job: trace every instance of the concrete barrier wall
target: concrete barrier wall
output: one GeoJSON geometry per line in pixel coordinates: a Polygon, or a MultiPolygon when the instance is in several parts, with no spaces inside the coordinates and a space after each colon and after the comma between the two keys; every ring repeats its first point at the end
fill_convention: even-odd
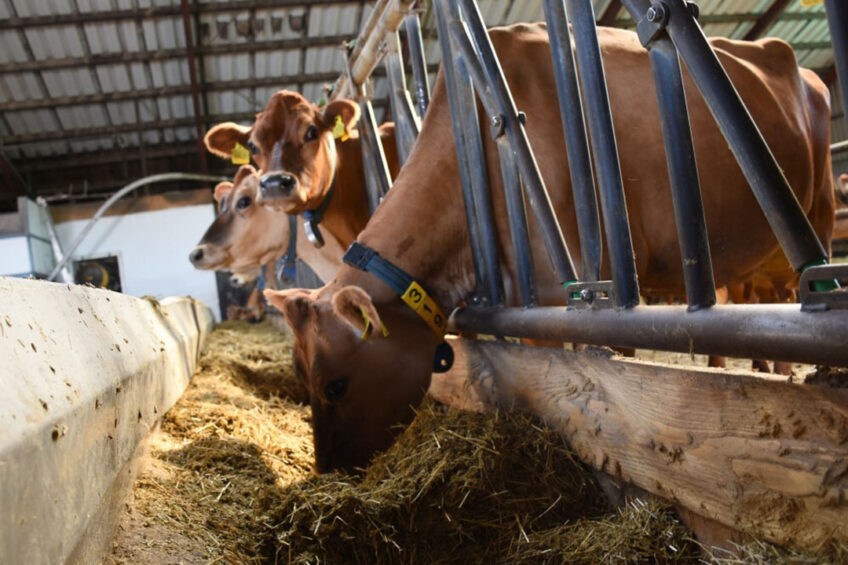
{"type": "Polygon", "coordinates": [[[114,502],[116,478],[130,465],[140,443],[183,392],[195,368],[201,344],[213,325],[210,309],[190,298],[171,298],[158,302],[86,287],[0,277],[0,487],[0,564],[87,562],[99,551],[89,538],[91,530],[104,530],[104,507],[114,502]]]}

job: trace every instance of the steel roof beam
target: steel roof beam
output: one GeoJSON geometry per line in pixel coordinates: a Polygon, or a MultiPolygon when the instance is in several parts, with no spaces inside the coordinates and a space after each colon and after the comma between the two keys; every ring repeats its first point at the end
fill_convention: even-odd
{"type": "Polygon", "coordinates": [[[116,149],[97,152],[77,153],[46,158],[33,158],[20,165],[17,169],[23,174],[38,174],[42,172],[80,168],[87,168],[131,161],[140,161],[144,157],[150,160],[189,155],[194,155],[198,152],[193,139],[185,142],[162,144],[145,148],[144,156],[139,148],[116,149]]]}
{"type": "MultiPolygon", "coordinates": [[[[108,92],[86,95],[52,98],[48,100],[40,99],[4,102],[0,102],[0,112],[11,112],[29,110],[49,109],[55,107],[98,104],[104,102],[123,102],[141,99],[186,95],[191,93],[190,85],[174,86],[131,91],[108,92]]],[[[331,82],[338,78],[338,71],[320,73],[289,75],[274,77],[267,77],[251,80],[230,81],[204,84],[203,90],[211,92],[232,91],[268,87],[282,87],[288,84],[301,84],[331,82]]],[[[385,76],[385,71],[379,68],[375,70],[374,76],[379,77],[385,76]]],[[[439,69],[437,64],[431,64],[427,66],[429,72],[435,72],[439,69]]]]}
{"type": "Polygon", "coordinates": [[[758,39],[767,32],[778,19],[790,3],[791,0],[774,0],[770,7],[756,20],[754,24],[743,37],[744,40],[752,41],[758,39]]]}
{"type": "MultiPolygon", "coordinates": [[[[35,143],[44,143],[70,139],[90,139],[110,137],[116,135],[133,133],[137,132],[138,124],[133,123],[111,126],[73,129],[58,131],[21,134],[0,137],[0,145],[7,146],[17,146],[35,143]]],[[[146,132],[164,129],[191,127],[196,124],[193,116],[191,117],[181,118],[143,123],[146,132]]],[[[204,116],[204,124],[213,124],[226,121],[251,121],[255,118],[256,112],[240,113],[204,116]]],[[[374,106],[383,106],[375,102],[374,106]]]]}
{"type": "Polygon", "coordinates": [[[182,18],[190,84],[194,122],[195,122],[197,149],[200,161],[201,169],[206,174],[208,170],[206,156],[206,149],[203,142],[204,130],[203,117],[203,113],[200,107],[200,95],[197,74],[197,62],[195,54],[195,48],[193,36],[189,0],[181,0],[182,18]]]}
{"type": "MultiPolygon", "coordinates": [[[[181,5],[159,6],[135,10],[111,10],[84,12],[79,14],[63,14],[7,18],[0,21],[0,30],[13,30],[21,28],[52,27],[69,25],[120,22],[140,18],[148,19],[175,18],[181,17],[182,13],[181,5]]],[[[215,14],[225,12],[235,12],[251,10],[270,10],[305,7],[311,5],[331,6],[336,5],[357,5],[361,0],[252,0],[248,1],[236,1],[196,4],[189,7],[192,14],[215,14]]]]}
{"type": "MultiPolygon", "coordinates": [[[[127,53],[110,53],[93,55],[89,57],[71,57],[7,63],[0,65],[0,73],[14,73],[32,71],[48,71],[102,65],[157,61],[185,58],[189,51],[185,48],[176,48],[153,51],[139,51],[127,53]]],[[[303,39],[299,38],[248,43],[234,43],[201,47],[195,51],[201,55],[224,55],[276,51],[295,50],[313,47],[339,47],[346,41],[351,40],[353,36],[347,35],[326,36],[303,39]]]]}

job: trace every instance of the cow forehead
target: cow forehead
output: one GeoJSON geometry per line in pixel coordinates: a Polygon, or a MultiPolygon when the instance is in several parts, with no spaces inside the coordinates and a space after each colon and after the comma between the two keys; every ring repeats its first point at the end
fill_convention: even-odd
{"type": "Polygon", "coordinates": [[[285,104],[271,105],[257,117],[253,130],[253,139],[260,144],[272,144],[284,136],[297,136],[301,125],[305,123],[311,123],[315,120],[316,112],[312,106],[304,101],[291,106],[285,104]]]}

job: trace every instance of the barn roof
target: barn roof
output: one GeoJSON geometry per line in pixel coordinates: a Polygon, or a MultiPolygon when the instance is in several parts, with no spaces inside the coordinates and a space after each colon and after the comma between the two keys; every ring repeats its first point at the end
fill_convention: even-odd
{"type": "MultiPolygon", "coordinates": [[[[197,136],[217,121],[249,122],[275,89],[297,89],[312,101],[321,98],[323,86],[334,81],[343,68],[342,44],[355,37],[374,3],[357,0],[37,0],[0,0],[0,201],[25,193],[60,198],[102,198],[129,182],[147,174],[170,171],[232,173],[232,166],[200,150],[197,136]]],[[[816,69],[830,83],[834,82],[833,54],[822,4],[804,8],[798,0],[700,0],[700,20],[707,34],[740,38],[765,35],[779,36],[794,45],[801,65],[816,69]]],[[[544,19],[541,0],[478,0],[488,25],[544,19]]],[[[619,0],[594,0],[597,18],[608,25],[633,26],[619,0]]],[[[432,12],[423,10],[424,37],[433,75],[439,59],[432,12]]],[[[373,88],[378,117],[385,106],[385,80],[378,75],[373,88]]],[[[835,138],[846,138],[844,126],[835,138]]],[[[160,189],[180,188],[169,184],[160,189]]]]}

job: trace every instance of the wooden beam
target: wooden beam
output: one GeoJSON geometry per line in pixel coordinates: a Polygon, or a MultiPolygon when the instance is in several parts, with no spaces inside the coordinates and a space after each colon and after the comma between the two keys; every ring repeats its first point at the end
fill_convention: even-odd
{"type": "Polygon", "coordinates": [[[654,364],[618,358],[602,352],[575,352],[549,348],[533,348],[499,342],[452,340],[457,359],[451,372],[434,376],[430,394],[443,402],[469,406],[516,407],[532,411],[561,432],[584,461],[599,470],[673,502],[694,513],[753,536],[802,550],[815,550],[828,541],[848,542],[848,501],[844,498],[848,482],[848,390],[768,380],[750,372],[654,364]]]}
{"type": "Polygon", "coordinates": [[[790,3],[790,0],[774,0],[770,7],[758,18],[742,39],[752,41],[758,39],[771,28],[790,3]]]}

